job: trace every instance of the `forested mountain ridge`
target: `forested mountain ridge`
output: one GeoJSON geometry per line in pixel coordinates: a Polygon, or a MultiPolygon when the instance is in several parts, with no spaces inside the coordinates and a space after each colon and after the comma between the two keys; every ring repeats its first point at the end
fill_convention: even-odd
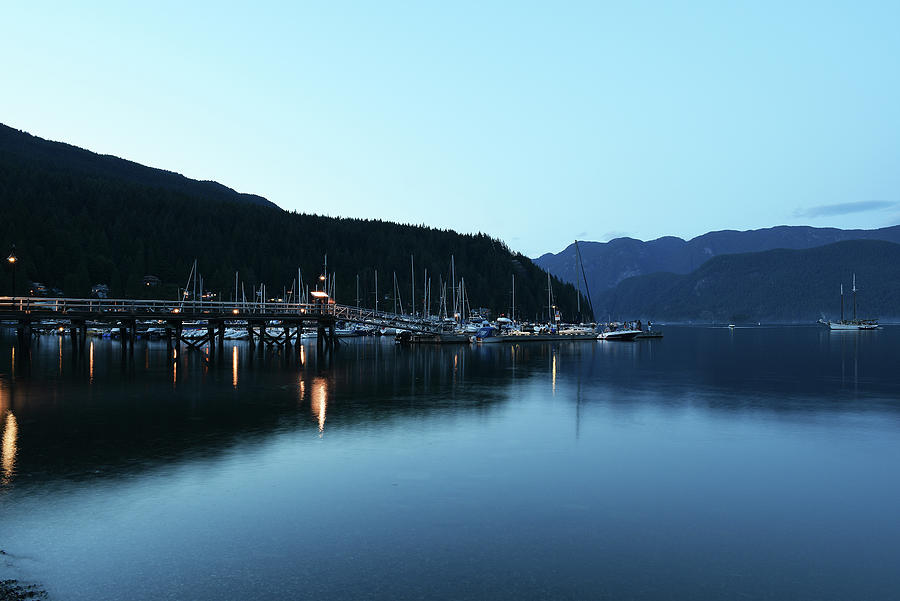
{"type": "MultiPolygon", "coordinates": [[[[900,225],[872,230],[843,230],[835,228],[818,228],[803,226],[778,226],[764,229],[741,231],[727,230],[711,232],[686,241],[680,238],[669,236],[646,242],[630,238],[618,238],[605,243],[578,241],[585,274],[591,292],[601,293],[629,277],[659,272],[682,274],[690,273],[715,256],[738,253],[757,252],[776,249],[806,249],[846,240],[869,239],[900,243],[900,225]]],[[[576,256],[574,244],[556,254],[547,253],[536,259],[535,263],[565,281],[576,282],[576,256]]]]}
{"type": "Polygon", "coordinates": [[[779,249],[761,252],[721,255],[709,260],[690,274],[655,273],[625,279],[615,287],[593,297],[598,317],[618,319],[642,318],[656,320],[731,323],[782,322],[812,322],[822,317],[838,319],[840,310],[840,285],[844,284],[846,317],[851,317],[850,285],[853,274],[857,275],[859,318],[898,318],[900,312],[900,244],[870,240],[853,240],[802,250],[779,249]]]}
{"type": "Polygon", "coordinates": [[[63,171],[119,180],[170,190],[209,200],[227,200],[275,207],[274,203],[260,196],[240,193],[217,182],[194,180],[173,172],[146,166],[113,156],[99,154],[65,143],[46,140],[7,126],[0,123],[0,155],[11,155],[55,171],[63,171]]]}
{"type": "MultiPolygon", "coordinates": [[[[11,143],[7,127],[0,142],[0,244],[4,253],[15,243],[18,257],[17,289],[21,295],[30,279],[58,288],[68,296],[87,296],[95,283],[109,284],[111,297],[174,296],[185,283],[195,257],[207,289],[219,293],[219,298],[231,299],[236,270],[249,298],[253,286],[263,282],[275,297],[291,286],[300,268],[307,286],[322,272],[326,252],[329,272],[336,274],[336,301],[355,305],[358,274],[361,306],[374,305],[374,276],[377,269],[380,308],[393,308],[393,279],[396,272],[400,300],[408,311],[412,294],[410,256],[415,257],[415,305],[420,311],[424,300],[424,268],[431,277],[431,311],[436,311],[441,292],[438,278],[448,279],[451,255],[455,257],[457,279],[463,278],[472,307],[489,307],[497,313],[509,313],[512,274],[516,274],[516,313],[525,319],[546,314],[546,273],[521,254],[511,251],[504,243],[485,234],[465,235],[451,231],[372,220],[337,218],[287,212],[269,203],[251,203],[243,197],[206,195],[207,183],[192,181],[181,187],[145,182],[104,169],[108,158],[78,149],[84,168],[71,161],[56,165],[43,140],[22,134],[11,143]],[[141,284],[147,274],[161,278],[162,284],[151,291],[141,284]]],[[[576,289],[553,278],[554,303],[561,307],[564,319],[575,319],[576,289]]],[[[11,293],[11,271],[7,264],[0,279],[0,294],[11,293]]]]}

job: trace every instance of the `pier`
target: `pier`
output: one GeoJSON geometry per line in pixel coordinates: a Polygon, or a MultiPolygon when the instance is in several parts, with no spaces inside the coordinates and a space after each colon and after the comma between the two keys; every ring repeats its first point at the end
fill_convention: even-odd
{"type": "Polygon", "coordinates": [[[167,345],[185,345],[190,349],[199,349],[208,344],[211,355],[224,344],[225,328],[246,328],[251,345],[259,344],[288,346],[298,343],[304,327],[315,327],[317,331],[317,344],[325,349],[336,344],[335,328],[338,322],[403,329],[419,333],[437,332],[441,326],[416,317],[327,302],[302,303],[284,302],[235,302],[156,300],[55,298],[35,297],[0,297],[0,321],[13,322],[20,346],[28,347],[33,336],[46,322],[54,322],[60,327],[68,326],[73,347],[84,348],[88,328],[118,329],[123,348],[133,348],[139,326],[152,322],[163,329],[167,345]]]}

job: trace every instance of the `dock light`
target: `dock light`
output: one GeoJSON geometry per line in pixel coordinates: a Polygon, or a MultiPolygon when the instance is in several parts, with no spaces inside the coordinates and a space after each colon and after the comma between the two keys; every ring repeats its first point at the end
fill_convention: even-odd
{"type": "Polygon", "coordinates": [[[171,311],[174,313],[180,313],[180,309],[178,308],[176,308],[171,311]]]}
{"type": "Polygon", "coordinates": [[[327,293],[323,291],[312,291],[311,290],[310,295],[317,299],[323,299],[328,297],[327,293]]]}
{"type": "Polygon", "coordinates": [[[320,281],[324,281],[326,278],[327,277],[323,274],[324,275],[320,275],[319,278],[320,281]]]}
{"type": "Polygon", "coordinates": [[[236,315],[239,313],[239,310],[237,309],[233,309],[232,312],[235,316],[236,315]]]}
{"type": "Polygon", "coordinates": [[[15,249],[15,245],[12,245],[11,253],[8,255],[7,259],[8,263],[12,266],[12,296],[15,297],[16,289],[16,264],[18,260],[15,249]]]}

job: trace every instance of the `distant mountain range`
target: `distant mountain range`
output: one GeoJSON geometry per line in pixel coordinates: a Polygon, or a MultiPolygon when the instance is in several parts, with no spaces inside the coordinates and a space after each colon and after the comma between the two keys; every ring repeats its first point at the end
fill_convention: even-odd
{"type": "Polygon", "coordinates": [[[893,245],[835,244],[868,241],[900,243],[900,226],[869,230],[847,230],[801,226],[780,226],[758,230],[711,232],[687,241],[676,237],[665,237],[646,242],[628,238],[618,238],[606,243],[579,242],[585,278],[578,271],[574,242],[560,253],[543,255],[534,262],[563,281],[577,282],[583,291],[586,278],[598,320],[610,316],[624,318],[643,316],[662,320],[731,321],[740,316],[750,320],[813,321],[835,304],[835,291],[840,280],[849,284],[851,272],[855,270],[866,280],[866,302],[874,316],[900,316],[900,308],[890,305],[895,289],[900,289],[900,279],[887,277],[894,269],[882,259],[893,252],[893,245]],[[831,251],[809,252],[827,246],[834,247],[831,251]],[[758,286],[746,290],[747,282],[754,282],[758,286]],[[771,262],[774,258],[787,263],[771,262]]]}
{"type": "MultiPolygon", "coordinates": [[[[605,243],[578,241],[587,282],[591,292],[599,294],[629,277],[659,272],[687,274],[702,266],[708,260],[719,255],[765,251],[776,249],[807,249],[847,240],[878,240],[900,243],[900,225],[874,230],[845,230],[833,228],[818,228],[803,226],[778,226],[772,228],[744,231],[727,230],[711,232],[686,241],[676,237],[665,237],[645,242],[630,238],[618,238],[605,243]]],[[[576,256],[574,243],[557,254],[547,253],[534,260],[536,264],[564,281],[576,283],[576,256]]]]}
{"type": "Polygon", "coordinates": [[[46,140],[0,124],[0,153],[5,153],[19,160],[24,159],[57,172],[67,172],[113,179],[190,195],[199,199],[242,202],[257,205],[275,207],[274,203],[260,196],[238,192],[217,182],[193,180],[177,173],[146,166],[113,156],[99,154],[65,143],[46,140]]]}
{"type": "Polygon", "coordinates": [[[688,275],[660,272],[628,278],[594,296],[593,301],[598,318],[628,319],[639,318],[656,320],[737,323],[764,321],[791,322],[811,322],[821,317],[836,319],[840,312],[840,284],[844,285],[846,318],[852,314],[850,287],[853,274],[857,276],[859,318],[897,318],[900,314],[900,244],[870,240],[852,240],[804,250],[779,249],[760,252],[722,255],[714,257],[688,275]]]}
{"type": "MultiPolygon", "coordinates": [[[[516,305],[521,315],[545,314],[546,274],[528,258],[510,250],[503,242],[486,235],[464,235],[453,231],[370,220],[336,218],[287,212],[260,196],[239,193],[218,183],[192,180],[180,175],[57,142],[48,141],[0,124],[0,252],[5,256],[12,244],[16,245],[17,294],[28,294],[30,282],[40,282],[52,294],[87,297],[95,284],[106,284],[114,297],[176,297],[179,286],[184,286],[195,258],[206,290],[229,300],[234,294],[236,274],[248,300],[263,283],[270,297],[282,297],[301,275],[308,287],[315,287],[327,253],[328,272],[336,278],[337,302],[373,307],[376,298],[375,275],[377,270],[379,308],[423,311],[426,285],[425,269],[430,279],[430,310],[437,313],[444,285],[447,289],[447,305],[452,307],[452,288],[448,281],[452,254],[457,280],[464,279],[467,302],[473,308],[487,307],[498,313],[509,312],[511,275],[516,274],[516,305]],[[415,278],[411,272],[411,257],[415,266],[415,278]]],[[[575,314],[576,290],[554,278],[555,303],[567,317],[575,314]]],[[[0,274],[0,295],[11,294],[13,272],[5,262],[0,274]]]]}

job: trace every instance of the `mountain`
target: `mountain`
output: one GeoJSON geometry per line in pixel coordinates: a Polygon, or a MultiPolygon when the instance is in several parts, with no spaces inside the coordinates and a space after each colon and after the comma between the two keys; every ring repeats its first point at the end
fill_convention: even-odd
{"type": "Polygon", "coordinates": [[[779,249],[753,253],[728,254],[714,257],[690,274],[656,273],[627,278],[615,287],[595,296],[594,304],[598,317],[618,319],[640,318],[653,320],[734,323],[765,321],[788,322],[811,322],[823,316],[838,319],[840,310],[840,285],[844,284],[846,316],[851,317],[852,301],[849,293],[852,275],[857,275],[859,318],[896,318],[900,311],[900,244],[870,240],[853,240],[802,250],[779,249]]]}
{"type": "MultiPolygon", "coordinates": [[[[291,288],[299,269],[306,284],[313,288],[327,256],[328,273],[336,275],[336,301],[356,305],[358,276],[360,305],[374,306],[377,269],[379,308],[392,308],[395,295],[408,312],[412,293],[410,257],[415,257],[415,306],[420,312],[424,301],[425,268],[431,278],[431,311],[438,311],[442,280],[447,281],[452,254],[455,258],[457,280],[462,276],[472,308],[487,307],[499,313],[509,312],[511,275],[515,273],[517,314],[530,317],[546,313],[546,274],[527,257],[511,251],[503,242],[483,234],[466,236],[452,231],[372,220],[346,219],[288,212],[259,197],[238,193],[218,183],[194,181],[175,174],[37,138],[0,125],[0,253],[16,244],[18,293],[23,294],[32,280],[71,296],[88,296],[94,284],[108,284],[111,297],[176,297],[179,286],[184,286],[195,257],[207,291],[219,292],[219,298],[232,298],[236,271],[249,299],[254,287],[263,283],[275,298],[291,288]],[[162,282],[150,288],[143,284],[145,275],[157,276],[162,282]]],[[[565,317],[575,316],[576,289],[553,278],[554,301],[565,317]]],[[[0,278],[0,295],[11,293],[13,273],[5,262],[0,278]]]]}
{"type": "Polygon", "coordinates": [[[276,207],[274,203],[260,196],[240,193],[217,182],[194,180],[173,172],[149,167],[117,157],[99,154],[64,143],[46,140],[0,124],[0,161],[5,155],[19,161],[26,160],[53,172],[67,172],[118,180],[185,194],[200,199],[241,202],[265,206],[276,207]]]}
{"type": "MultiPolygon", "coordinates": [[[[779,226],[770,228],[746,231],[727,230],[711,232],[687,241],[676,237],[665,237],[645,242],[630,238],[618,238],[605,243],[597,242],[578,242],[590,292],[599,294],[629,277],[658,272],[681,274],[690,273],[714,257],[727,254],[765,251],[779,248],[790,249],[806,249],[847,240],[871,239],[900,243],[900,225],[874,230],[844,230],[833,228],[816,228],[804,226],[779,226]]],[[[534,261],[538,265],[564,281],[576,282],[576,256],[574,243],[560,253],[543,255],[534,261]]]]}

